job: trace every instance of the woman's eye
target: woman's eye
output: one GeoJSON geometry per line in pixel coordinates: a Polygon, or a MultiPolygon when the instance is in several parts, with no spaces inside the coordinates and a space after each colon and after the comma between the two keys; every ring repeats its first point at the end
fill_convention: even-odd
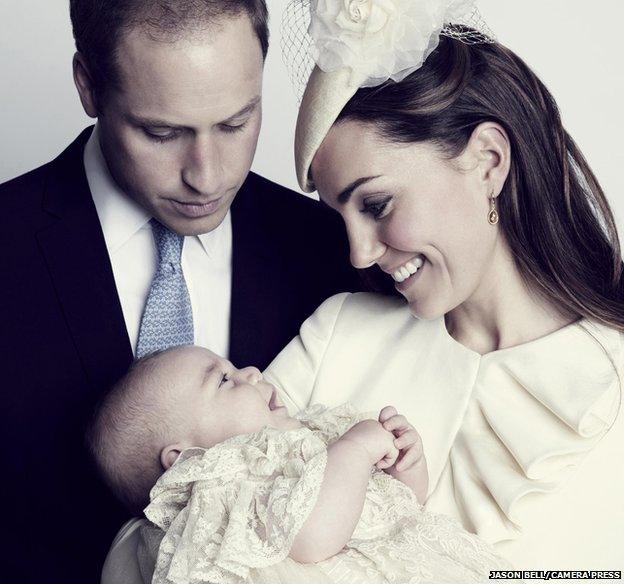
{"type": "Polygon", "coordinates": [[[219,388],[220,387],[226,383],[228,381],[227,374],[223,374],[223,375],[219,384],[219,388]]]}
{"type": "Polygon", "coordinates": [[[391,197],[388,197],[381,200],[365,202],[363,208],[359,211],[362,213],[369,214],[376,220],[383,218],[387,214],[387,210],[391,197]]]}

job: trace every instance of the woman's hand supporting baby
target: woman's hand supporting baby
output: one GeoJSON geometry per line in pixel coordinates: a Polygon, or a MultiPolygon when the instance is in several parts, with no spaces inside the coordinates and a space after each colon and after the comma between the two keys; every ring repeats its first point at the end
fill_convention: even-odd
{"type": "Polygon", "coordinates": [[[398,415],[396,409],[390,406],[380,411],[379,420],[364,420],[356,424],[339,439],[328,447],[327,465],[316,504],[310,515],[295,539],[289,556],[297,562],[310,563],[322,561],[338,553],[350,539],[362,513],[367,486],[373,466],[382,469],[412,488],[421,503],[426,495],[428,482],[427,468],[419,435],[403,416],[398,415]]]}

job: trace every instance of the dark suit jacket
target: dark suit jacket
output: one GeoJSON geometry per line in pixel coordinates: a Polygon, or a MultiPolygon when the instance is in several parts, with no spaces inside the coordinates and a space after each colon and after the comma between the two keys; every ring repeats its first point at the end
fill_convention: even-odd
{"type": "MultiPolygon", "coordinates": [[[[3,411],[2,430],[3,465],[3,531],[12,542],[3,548],[3,575],[14,573],[15,582],[98,582],[101,565],[112,538],[127,516],[94,475],[83,449],[83,428],[95,402],[125,372],[133,358],[106,246],[84,171],[83,151],[90,132],[88,128],[55,161],[0,186],[0,355],[3,411]]],[[[255,365],[262,369],[297,332],[302,321],[327,297],[336,292],[356,288],[354,273],[348,266],[346,242],[340,221],[319,204],[251,173],[232,204],[233,242],[233,275],[230,338],[230,358],[236,366],[255,365]]]]}

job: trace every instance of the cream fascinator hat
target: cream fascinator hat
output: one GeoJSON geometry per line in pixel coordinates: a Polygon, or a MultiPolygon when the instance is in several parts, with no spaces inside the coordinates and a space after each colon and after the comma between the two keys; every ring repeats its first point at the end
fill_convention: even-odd
{"type": "Polygon", "coordinates": [[[295,160],[298,182],[303,192],[313,192],[315,188],[310,176],[310,168],[313,158],[332,125],[343,108],[360,87],[374,87],[390,79],[397,83],[422,66],[425,60],[438,45],[440,35],[448,36],[469,44],[491,42],[493,38],[475,7],[475,0],[291,0],[282,17],[282,54],[296,90],[303,90],[295,134],[295,160]]]}

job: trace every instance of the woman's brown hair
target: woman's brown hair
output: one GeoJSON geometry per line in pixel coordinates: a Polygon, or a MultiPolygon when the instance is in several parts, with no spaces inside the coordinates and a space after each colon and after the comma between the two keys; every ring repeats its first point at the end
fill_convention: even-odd
{"type": "Polygon", "coordinates": [[[381,136],[393,142],[433,142],[451,159],[464,151],[474,129],[484,121],[493,121],[505,128],[511,144],[511,167],[499,200],[500,225],[521,274],[530,288],[543,296],[564,314],[590,318],[624,332],[624,285],[622,257],[614,218],[601,187],[576,144],[563,127],[557,105],[546,87],[520,58],[499,43],[467,45],[448,37],[441,37],[439,45],[421,68],[399,83],[389,82],[377,87],[360,89],[344,108],[336,121],[352,120],[373,124],[381,136]]]}

